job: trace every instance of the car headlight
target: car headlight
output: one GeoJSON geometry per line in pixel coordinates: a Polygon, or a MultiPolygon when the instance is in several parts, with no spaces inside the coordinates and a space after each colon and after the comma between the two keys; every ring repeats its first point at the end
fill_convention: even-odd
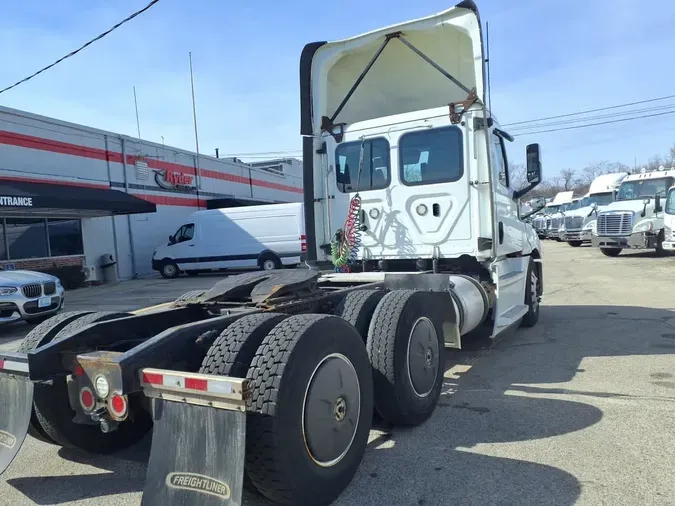
{"type": "Polygon", "coordinates": [[[15,287],[0,287],[0,295],[9,295],[17,292],[17,288],[15,287]]]}
{"type": "Polygon", "coordinates": [[[654,225],[652,221],[643,221],[635,226],[634,228],[634,232],[649,232],[653,230],[654,225]]]}

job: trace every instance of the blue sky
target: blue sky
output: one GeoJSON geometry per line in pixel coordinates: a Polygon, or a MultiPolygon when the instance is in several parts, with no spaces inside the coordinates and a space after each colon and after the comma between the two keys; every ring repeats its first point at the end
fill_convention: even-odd
{"type": "MultiPolygon", "coordinates": [[[[201,152],[228,154],[300,151],[299,121],[298,61],[305,42],[338,39],[390,24],[440,11],[456,3],[452,0],[346,0],[339,2],[294,1],[294,10],[284,2],[260,1],[247,4],[242,2],[161,0],[156,6],[71,59],[0,97],[1,105],[136,136],[136,126],[132,86],[137,88],[142,138],[194,150],[188,54],[192,50],[201,152]]],[[[587,0],[581,3],[564,0],[484,0],[477,3],[490,29],[493,110],[502,124],[675,94],[672,50],[675,46],[675,2],[654,0],[647,11],[633,0],[587,0]]],[[[52,0],[48,2],[5,0],[0,25],[0,89],[58,58],[146,4],[147,0],[52,0]]],[[[578,168],[600,160],[644,163],[654,154],[664,154],[675,142],[675,114],[585,129],[521,136],[509,148],[511,161],[522,161],[527,142],[540,142],[547,177],[566,167],[578,168]]],[[[646,106],[675,105],[675,99],[646,106]]]]}

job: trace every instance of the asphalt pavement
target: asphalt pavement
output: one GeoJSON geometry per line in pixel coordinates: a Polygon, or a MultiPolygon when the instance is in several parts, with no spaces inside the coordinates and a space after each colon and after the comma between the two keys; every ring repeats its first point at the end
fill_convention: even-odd
{"type": "MultiPolygon", "coordinates": [[[[675,505],[675,455],[672,450],[675,433],[675,298],[668,288],[675,285],[675,256],[659,258],[650,253],[625,253],[609,259],[590,247],[572,248],[563,243],[544,243],[545,292],[539,325],[531,329],[520,329],[487,349],[449,353],[444,391],[438,408],[430,421],[415,429],[371,432],[371,443],[355,479],[335,505],[435,506],[440,505],[675,505]]],[[[0,479],[0,505],[63,505],[132,506],[140,503],[149,448],[148,441],[114,456],[100,457],[64,450],[28,438],[16,460],[0,479]]],[[[142,280],[71,292],[69,310],[87,305],[128,310],[167,301],[191,289],[209,286],[215,278],[200,277],[175,280],[142,280]]],[[[27,325],[0,332],[0,347],[13,348],[27,325]]],[[[261,497],[247,494],[243,503],[250,506],[269,505],[261,497]]]]}

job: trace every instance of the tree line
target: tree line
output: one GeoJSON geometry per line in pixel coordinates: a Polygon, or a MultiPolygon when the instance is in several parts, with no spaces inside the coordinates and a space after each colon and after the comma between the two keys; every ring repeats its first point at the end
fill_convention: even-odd
{"type": "MultiPolygon", "coordinates": [[[[562,170],[559,174],[546,179],[526,197],[554,197],[558,192],[574,190],[575,195],[582,195],[587,192],[593,180],[600,175],[621,172],[634,173],[635,169],[621,162],[601,161],[592,163],[580,169],[568,168],[562,170]]],[[[675,167],[675,145],[664,155],[655,155],[650,158],[647,163],[637,167],[638,173],[644,166],[648,171],[657,169],[661,166],[668,167],[675,167]]],[[[525,165],[521,164],[509,165],[510,186],[516,190],[527,186],[525,165]]]]}

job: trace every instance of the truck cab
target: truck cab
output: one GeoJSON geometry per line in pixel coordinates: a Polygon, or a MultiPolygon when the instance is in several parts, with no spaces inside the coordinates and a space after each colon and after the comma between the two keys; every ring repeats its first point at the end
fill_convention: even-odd
{"type": "Polygon", "coordinates": [[[557,232],[554,239],[560,242],[564,241],[565,235],[565,219],[567,215],[574,212],[578,209],[581,202],[581,197],[574,197],[572,201],[568,203],[561,206],[558,213],[553,220],[558,227],[557,232]]]}
{"type": "Polygon", "coordinates": [[[675,186],[673,186],[669,189],[664,210],[664,234],[663,249],[670,251],[675,251],[675,186]]]}
{"type": "Polygon", "coordinates": [[[541,181],[540,146],[530,144],[523,154],[527,162],[527,188],[515,191],[510,182],[507,146],[514,138],[502,129],[485,101],[485,71],[480,24],[470,4],[406,26],[405,31],[392,26],[351,39],[329,43],[318,42],[304,48],[305,66],[301,68],[301,132],[304,138],[303,153],[307,239],[307,264],[312,268],[332,267],[340,273],[365,274],[374,279],[381,273],[460,272],[485,285],[496,300],[493,337],[527,313],[524,303],[527,279],[540,270],[541,246],[534,228],[520,220],[520,200],[541,181]]]}
{"type": "Polygon", "coordinates": [[[607,205],[614,202],[620,184],[629,174],[624,172],[610,174],[606,174],[596,177],[591,184],[588,192],[581,200],[576,210],[567,213],[565,217],[565,228],[564,239],[570,246],[578,247],[585,243],[590,243],[592,236],[596,229],[597,219],[597,214],[603,211],[607,205]]]}
{"type": "Polygon", "coordinates": [[[661,167],[657,170],[649,172],[642,168],[641,173],[628,176],[621,182],[615,201],[607,205],[605,209],[597,214],[596,232],[592,237],[593,247],[599,247],[605,256],[618,256],[623,249],[653,249],[660,253],[664,252],[664,206],[669,188],[675,184],[675,169],[661,167]]]}

